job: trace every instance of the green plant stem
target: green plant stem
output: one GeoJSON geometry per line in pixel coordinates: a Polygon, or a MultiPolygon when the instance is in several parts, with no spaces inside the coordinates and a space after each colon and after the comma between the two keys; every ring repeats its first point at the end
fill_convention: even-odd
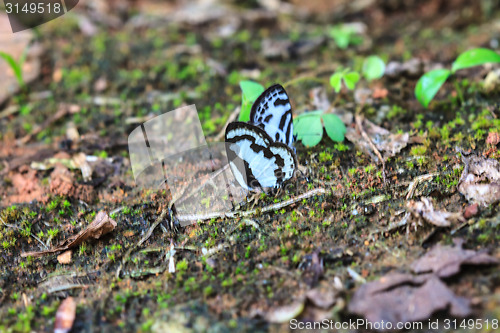
{"type": "Polygon", "coordinates": [[[465,101],[463,96],[462,89],[461,89],[459,84],[458,81],[455,80],[454,83],[455,88],[457,93],[457,95],[460,101],[460,104],[463,105],[465,101]]]}

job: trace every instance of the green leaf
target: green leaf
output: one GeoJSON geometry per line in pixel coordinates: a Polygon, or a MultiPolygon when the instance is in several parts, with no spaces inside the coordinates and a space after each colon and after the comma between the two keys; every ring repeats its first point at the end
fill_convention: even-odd
{"type": "Polygon", "coordinates": [[[339,93],[341,89],[341,80],[343,77],[343,73],[341,72],[335,72],[330,78],[330,84],[334,89],[336,93],[339,93]]]}
{"type": "Polygon", "coordinates": [[[447,79],[451,73],[451,71],[446,69],[436,69],[438,70],[433,70],[426,73],[419,79],[415,88],[415,94],[418,100],[424,107],[428,107],[430,102],[447,79]]]}
{"type": "Polygon", "coordinates": [[[334,41],[337,46],[341,49],[345,49],[351,44],[355,45],[360,44],[362,40],[351,27],[343,25],[338,25],[333,27],[329,31],[329,35],[334,41]]]}
{"type": "Polygon", "coordinates": [[[359,73],[355,72],[349,72],[343,76],[344,81],[346,85],[349,90],[353,90],[354,89],[357,82],[359,81],[360,77],[359,73]]]}
{"type": "Polygon", "coordinates": [[[344,141],[344,137],[346,132],[346,127],[342,121],[337,115],[333,114],[323,114],[322,117],[323,123],[327,134],[331,140],[336,142],[340,142],[344,141]]]}
{"type": "Polygon", "coordinates": [[[4,59],[12,69],[20,86],[23,86],[24,84],[22,69],[22,62],[24,62],[24,56],[19,63],[9,54],[0,51],[0,57],[4,59]]]}
{"type": "Polygon", "coordinates": [[[256,82],[248,80],[243,80],[245,81],[240,81],[240,87],[242,91],[242,105],[239,117],[239,121],[245,122],[250,120],[250,116],[251,108],[256,99],[264,92],[265,88],[260,84],[256,82]]]}
{"type": "Polygon", "coordinates": [[[385,64],[383,60],[379,57],[374,55],[366,58],[363,63],[362,72],[365,78],[369,81],[380,78],[384,75],[385,69],[385,64]]]}
{"type": "Polygon", "coordinates": [[[337,26],[330,29],[330,35],[334,40],[337,46],[342,49],[346,49],[348,47],[351,33],[351,31],[341,26],[337,26]]]}
{"type": "Polygon", "coordinates": [[[500,63],[500,55],[494,51],[489,49],[483,48],[477,48],[465,52],[460,55],[459,56],[452,65],[452,73],[458,70],[472,67],[488,63],[500,63]]]}
{"type": "Polygon", "coordinates": [[[321,116],[318,114],[314,114],[310,115],[306,113],[294,119],[294,135],[297,135],[297,140],[301,140],[303,144],[307,147],[311,147],[317,145],[321,141],[323,133],[323,126],[321,122],[321,116]]]}

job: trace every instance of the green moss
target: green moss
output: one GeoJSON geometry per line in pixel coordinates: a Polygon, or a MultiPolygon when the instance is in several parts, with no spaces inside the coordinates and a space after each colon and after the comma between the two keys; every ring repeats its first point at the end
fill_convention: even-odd
{"type": "Polygon", "coordinates": [[[387,114],[387,119],[390,120],[391,120],[401,115],[403,115],[407,113],[407,111],[401,107],[397,105],[393,105],[393,106],[389,112],[387,114]]]}
{"type": "Polygon", "coordinates": [[[346,145],[342,143],[338,143],[334,144],[334,149],[335,149],[340,152],[346,151],[349,150],[349,147],[346,145]]]}
{"type": "Polygon", "coordinates": [[[413,156],[424,156],[427,151],[427,147],[424,145],[418,145],[420,146],[415,146],[411,148],[410,154],[413,156]]]}
{"type": "Polygon", "coordinates": [[[185,259],[178,261],[176,265],[176,270],[181,273],[187,271],[188,267],[188,261],[185,259]]]}
{"type": "Polygon", "coordinates": [[[331,153],[325,151],[321,151],[319,155],[319,160],[320,162],[324,162],[331,161],[333,157],[331,153]]]}

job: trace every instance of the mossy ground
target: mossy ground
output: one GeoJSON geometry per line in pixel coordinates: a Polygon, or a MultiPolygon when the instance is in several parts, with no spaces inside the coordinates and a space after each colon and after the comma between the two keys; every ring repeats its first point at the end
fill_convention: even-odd
{"type": "MultiPolygon", "coordinates": [[[[125,265],[121,264],[128,249],[135,245],[169,202],[163,193],[137,193],[128,185],[116,191],[106,190],[112,180],[106,178],[97,188],[102,197],[88,205],[73,198],[50,195],[44,203],[4,205],[0,213],[5,224],[0,225],[0,331],[51,331],[61,296],[74,295],[78,301],[75,331],[148,331],[159,322],[189,326],[193,331],[283,331],[288,325],[269,325],[253,314],[287,304],[310,288],[314,281],[308,268],[316,251],[324,261],[323,281],[341,278],[347,300],[357,284],[346,269],[350,267],[366,280],[373,280],[392,270],[403,271],[433,243],[451,244],[454,237],[463,237],[467,248],[491,250],[498,259],[500,206],[488,206],[461,228],[437,230],[427,225],[403,227],[384,232],[390,224],[401,220],[409,184],[418,176],[437,172],[438,176],[417,186],[414,196],[431,196],[437,208],[460,212],[468,204],[456,189],[463,167],[457,148],[500,159],[497,148],[484,143],[489,132],[500,132],[498,101],[500,91],[484,92],[480,83],[484,74],[477,68],[455,77],[456,85],[446,84],[428,111],[417,104],[413,92],[415,78],[383,78],[375,83],[389,90],[388,96],[364,107],[364,114],[392,132],[403,131],[422,138],[386,162],[387,184],[383,183],[381,167],[347,141],[338,145],[326,138],[313,149],[297,145],[298,162],[308,170],[289,190],[258,198],[257,208],[292,198],[308,189],[323,187],[329,192],[269,213],[259,213],[243,219],[219,218],[186,226],[175,232],[158,227],[146,243],[133,251],[125,265]],[[22,258],[19,253],[38,248],[34,235],[43,242],[55,245],[88,225],[99,210],[111,211],[125,207],[111,216],[119,223],[115,231],[99,240],[87,242],[74,249],[71,265],[59,265],[55,255],[22,258]],[[164,270],[171,241],[186,247],[175,254],[176,273],[164,270]],[[69,287],[59,291],[40,285],[60,275],[69,287]],[[221,249],[211,257],[203,256],[202,249],[221,249]],[[388,114],[379,115],[380,105],[390,105],[388,114]]],[[[242,102],[238,82],[247,78],[244,70],[259,69],[257,80],[263,84],[294,82],[286,87],[296,111],[308,109],[308,90],[327,80],[337,66],[359,68],[362,57],[374,53],[386,59],[401,60],[420,57],[448,65],[460,51],[496,37],[485,32],[500,15],[498,8],[461,26],[442,29],[405,24],[395,15],[372,31],[372,47],[339,49],[330,40],[308,55],[269,61],[261,56],[262,40],[268,37],[305,41],[324,34],[326,23],[300,21],[281,15],[270,27],[243,26],[230,38],[210,36],[211,28],[167,23],[139,29],[126,27],[115,31],[101,30],[93,37],[84,36],[70,17],[40,27],[40,41],[46,50],[41,78],[29,88],[31,92],[51,91],[43,100],[27,93],[16,96],[8,103],[24,106],[17,115],[0,120],[3,141],[24,136],[55,111],[60,103],[78,104],[82,110],[43,129],[32,141],[47,147],[59,147],[70,119],[82,134],[95,139],[81,143],[80,150],[90,155],[127,158],[126,137],[137,124],[126,124],[126,118],[158,115],[182,105],[196,104],[206,136],[212,139],[223,127],[232,111],[242,102]],[[109,86],[102,94],[94,91],[95,81],[105,76],[109,86]],[[215,59],[225,66],[226,74],[218,74],[207,60],[215,59]],[[107,97],[104,103],[94,102],[97,95],[107,97]],[[294,27],[290,31],[280,28],[280,24],[294,27]],[[153,90],[163,92],[163,96],[150,95],[153,90]]],[[[478,318],[499,318],[500,300],[496,295],[500,277],[498,267],[466,271],[448,284],[458,294],[478,301],[475,310],[478,318]]],[[[353,94],[344,93],[336,105],[354,113],[353,94]]],[[[332,318],[343,321],[349,316],[343,307],[332,311],[332,318]]],[[[124,161],[118,174],[122,179],[131,180],[129,165],[124,161]]],[[[11,191],[12,183],[6,175],[0,181],[4,196],[11,191]]],[[[46,187],[51,171],[38,171],[38,177],[46,187]]],[[[78,182],[82,181],[78,170],[73,171],[78,182]]],[[[241,206],[242,211],[252,208],[250,203],[241,206]]],[[[336,99],[329,88],[330,101],[336,99]]]]}

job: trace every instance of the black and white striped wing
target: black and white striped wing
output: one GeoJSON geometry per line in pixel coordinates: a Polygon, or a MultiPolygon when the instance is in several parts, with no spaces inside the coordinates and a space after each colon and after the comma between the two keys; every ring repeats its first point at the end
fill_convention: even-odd
{"type": "Polygon", "coordinates": [[[268,134],[262,129],[249,123],[239,122],[228,123],[225,134],[226,149],[230,166],[234,176],[240,185],[247,190],[258,188],[275,188],[279,187],[286,181],[292,178],[297,165],[295,154],[289,146],[280,142],[274,142],[268,134]]]}
{"type": "Polygon", "coordinates": [[[294,139],[293,134],[293,123],[292,110],[289,98],[284,88],[280,84],[275,84],[264,91],[256,100],[252,107],[250,117],[250,122],[255,125],[263,129],[270,136],[273,141],[284,143],[293,149],[293,143],[294,139]]]}

